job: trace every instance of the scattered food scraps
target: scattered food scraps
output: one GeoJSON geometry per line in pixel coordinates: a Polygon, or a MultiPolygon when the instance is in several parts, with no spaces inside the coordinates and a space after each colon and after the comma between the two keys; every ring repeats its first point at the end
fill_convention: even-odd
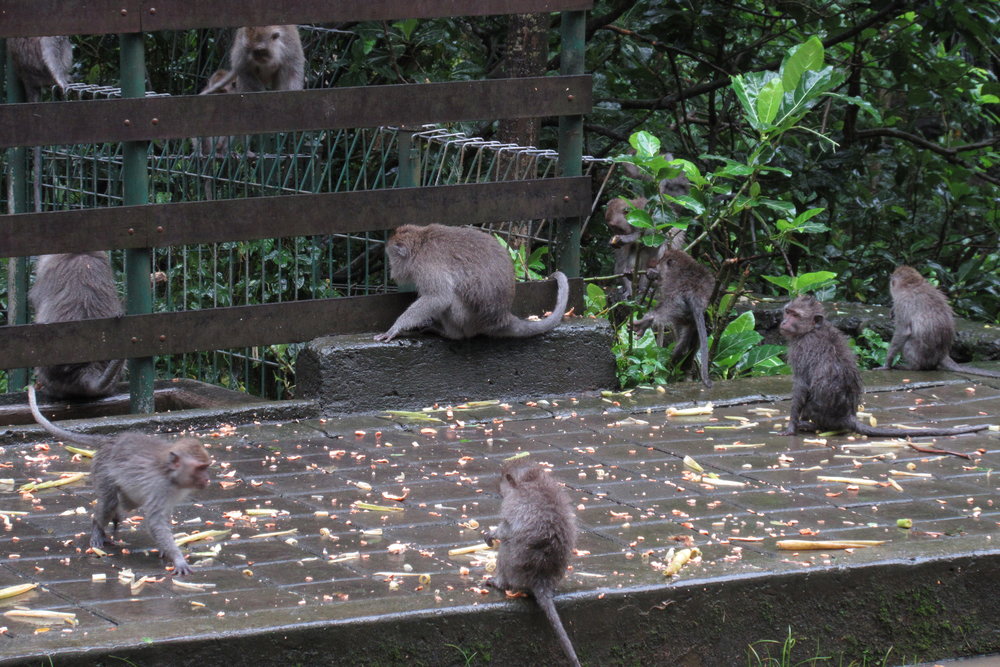
{"type": "Polygon", "coordinates": [[[882,545],[886,542],[882,540],[853,540],[839,541],[835,540],[819,541],[795,540],[780,540],[776,542],[777,549],[794,551],[836,549],[845,549],[862,548],[882,545]]]}

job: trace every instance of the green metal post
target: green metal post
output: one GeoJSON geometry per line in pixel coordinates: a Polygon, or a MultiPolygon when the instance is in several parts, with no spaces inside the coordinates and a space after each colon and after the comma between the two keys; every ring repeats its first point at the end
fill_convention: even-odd
{"type": "MultiPolygon", "coordinates": [[[[152,286],[151,282],[152,250],[148,248],[126,250],[125,262],[126,270],[126,310],[128,314],[144,314],[152,312],[152,286]]],[[[123,151],[123,192],[125,205],[143,205],[148,203],[148,179],[147,164],[148,142],[144,141],[124,142],[123,151]]],[[[128,98],[140,98],[145,96],[145,81],[144,42],[142,33],[120,34],[120,63],[122,96],[128,98]]],[[[154,377],[153,357],[129,359],[129,375],[131,399],[131,411],[135,413],[152,413],[154,409],[153,385],[154,377]]]]}
{"type": "MultiPolygon", "coordinates": [[[[28,257],[17,257],[8,259],[8,324],[27,324],[28,257]]],[[[18,147],[7,150],[7,162],[9,169],[7,184],[8,213],[23,213],[27,211],[28,189],[27,148],[18,147]]],[[[0,58],[0,80],[6,80],[6,103],[23,103],[26,98],[20,81],[15,74],[9,54],[6,59],[0,58]]],[[[19,391],[26,386],[28,379],[28,369],[9,369],[7,376],[7,392],[19,391]]],[[[5,40],[0,40],[0,53],[6,53],[5,40]]]]}
{"type": "Polygon", "coordinates": [[[418,183],[419,156],[413,146],[413,137],[416,132],[400,127],[397,132],[397,140],[399,160],[399,173],[397,187],[416,187],[418,183]]]}
{"type": "MultiPolygon", "coordinates": [[[[578,75],[584,73],[586,11],[571,11],[562,13],[561,30],[561,62],[560,73],[564,75],[578,75]]],[[[560,116],[558,146],[560,175],[565,176],[582,176],[583,130],[583,115],[560,116]]],[[[558,228],[557,241],[559,255],[559,267],[568,277],[578,277],[580,273],[580,252],[582,220],[578,217],[564,219],[558,228]]]]}

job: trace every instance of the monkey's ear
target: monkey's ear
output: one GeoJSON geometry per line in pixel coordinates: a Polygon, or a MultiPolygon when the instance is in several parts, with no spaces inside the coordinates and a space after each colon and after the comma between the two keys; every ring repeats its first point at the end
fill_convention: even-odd
{"type": "Polygon", "coordinates": [[[524,481],[532,481],[537,479],[540,473],[540,468],[534,467],[527,471],[524,477],[524,481]]]}
{"type": "Polygon", "coordinates": [[[178,470],[181,466],[181,457],[174,451],[170,451],[168,464],[171,470],[178,470]]]}
{"type": "Polygon", "coordinates": [[[512,474],[508,473],[505,473],[504,476],[505,479],[508,484],[513,487],[517,485],[514,478],[512,474]]]}
{"type": "Polygon", "coordinates": [[[818,325],[822,324],[825,318],[826,317],[822,314],[815,314],[813,318],[814,320],[814,324],[818,325]]]}
{"type": "Polygon", "coordinates": [[[408,257],[410,253],[409,248],[404,245],[390,242],[387,247],[390,253],[402,259],[408,257]]]}

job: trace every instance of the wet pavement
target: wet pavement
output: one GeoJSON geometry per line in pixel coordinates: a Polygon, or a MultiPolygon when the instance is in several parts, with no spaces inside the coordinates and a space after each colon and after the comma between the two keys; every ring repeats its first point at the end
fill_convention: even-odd
{"type": "MultiPolygon", "coordinates": [[[[962,573],[995,573],[1000,554],[995,538],[1000,522],[1000,433],[992,431],[958,437],[914,438],[918,444],[968,456],[919,452],[900,441],[841,436],[814,438],[776,435],[788,410],[789,377],[720,382],[707,391],[692,383],[602,396],[570,396],[510,405],[487,404],[404,414],[223,426],[196,432],[216,461],[216,483],[174,512],[177,535],[224,529],[226,535],[184,546],[196,571],[178,587],[160,564],[138,519],[121,526],[125,550],[100,557],[86,552],[93,495],[85,480],[29,493],[17,491],[27,481],[47,481],[89,469],[89,459],[71,454],[43,434],[0,451],[0,588],[29,583],[39,584],[27,593],[0,600],[0,614],[21,608],[73,613],[73,621],[1,617],[0,663],[91,664],[128,657],[136,664],[179,664],[193,655],[227,655],[235,664],[323,660],[353,664],[526,664],[558,658],[558,648],[540,613],[483,588],[494,552],[448,553],[480,544],[479,529],[498,520],[496,473],[504,458],[524,452],[547,464],[571,491],[581,528],[573,569],[560,588],[560,607],[584,664],[745,664],[749,641],[784,638],[791,622],[796,633],[827,638],[810,627],[808,609],[789,621],[785,610],[760,610],[745,638],[735,631],[728,647],[714,641],[711,617],[684,619],[688,610],[727,605],[726,591],[778,582],[786,590],[818,571],[842,578],[857,568],[877,583],[890,568],[942,569],[974,599],[976,585],[962,573]],[[780,540],[879,540],[885,544],[855,549],[782,550],[780,540]],[[603,615],[626,619],[643,595],[661,604],[636,611],[636,626],[615,627],[616,639],[591,624],[603,615]],[[672,577],[664,574],[665,563],[687,546],[702,552],[672,577]],[[704,635],[659,636],[684,621],[707,626],[704,635]],[[667,417],[666,408],[700,406],[713,402],[711,414],[667,417]],[[523,628],[524,644],[490,635],[491,628],[523,628]],[[406,634],[416,621],[439,626],[419,641],[406,634]],[[670,608],[659,627],[641,620],[670,608]]],[[[865,410],[885,425],[1000,423],[1000,382],[972,380],[948,373],[866,373],[865,410]]],[[[897,654],[925,661],[1000,647],[996,623],[952,646],[907,644],[899,626],[914,620],[886,618],[897,654]]],[[[934,617],[955,625],[945,602],[933,602],[934,617]]],[[[870,614],[891,617],[895,609],[884,601],[870,614]]],[[[859,630],[854,645],[866,647],[859,630]]]]}

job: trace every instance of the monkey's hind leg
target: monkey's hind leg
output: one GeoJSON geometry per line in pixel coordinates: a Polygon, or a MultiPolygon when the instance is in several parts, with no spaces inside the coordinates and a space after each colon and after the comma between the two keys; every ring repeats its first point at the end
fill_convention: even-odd
{"type": "Polygon", "coordinates": [[[151,513],[146,518],[146,522],[153,537],[163,559],[170,560],[174,568],[174,575],[183,576],[193,573],[193,569],[186,560],[176,543],[169,525],[169,517],[159,513],[151,513]]]}
{"type": "Polygon", "coordinates": [[[106,533],[104,528],[108,522],[113,520],[114,534],[117,534],[119,519],[119,496],[118,489],[109,484],[101,493],[98,502],[93,518],[90,545],[94,548],[101,548],[114,546],[114,542],[106,533]]]}

